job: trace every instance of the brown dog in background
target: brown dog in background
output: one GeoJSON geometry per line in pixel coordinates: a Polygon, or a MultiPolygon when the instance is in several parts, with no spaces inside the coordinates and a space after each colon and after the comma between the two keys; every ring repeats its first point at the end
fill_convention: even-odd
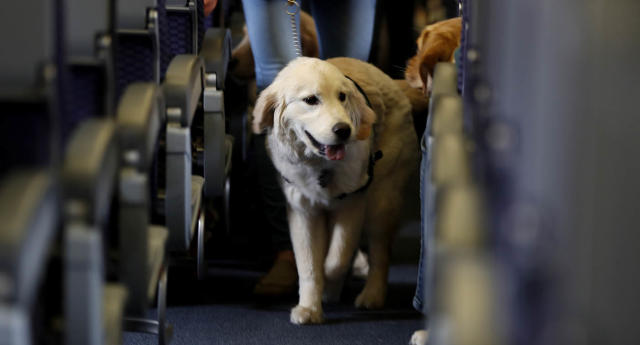
{"type": "Polygon", "coordinates": [[[428,114],[429,94],[431,87],[431,82],[435,66],[438,62],[449,61],[453,61],[454,57],[454,52],[458,47],[460,43],[461,31],[461,18],[454,18],[447,20],[441,21],[427,26],[423,29],[417,41],[417,45],[418,49],[417,54],[408,60],[405,72],[405,79],[395,81],[411,101],[415,129],[419,136],[423,133],[425,127],[428,114]]]}
{"type": "Polygon", "coordinates": [[[423,29],[417,41],[418,53],[408,61],[405,73],[405,79],[412,88],[421,89],[425,95],[429,92],[434,69],[437,62],[452,62],[454,59],[454,51],[458,48],[460,44],[462,25],[460,16],[429,25],[423,29]]]}

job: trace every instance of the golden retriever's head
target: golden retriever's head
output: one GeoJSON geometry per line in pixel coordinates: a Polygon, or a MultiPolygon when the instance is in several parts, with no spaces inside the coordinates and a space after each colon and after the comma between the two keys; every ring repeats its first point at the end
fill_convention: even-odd
{"type": "Polygon", "coordinates": [[[460,44],[461,32],[462,28],[461,17],[451,19],[435,23],[426,27],[421,33],[417,41],[417,46],[418,50],[417,54],[408,61],[405,73],[405,79],[411,87],[422,90],[426,94],[430,90],[431,80],[435,66],[439,62],[446,62],[453,61],[454,57],[454,52],[460,44]]]}
{"type": "Polygon", "coordinates": [[[306,154],[320,156],[330,160],[342,160],[346,153],[345,145],[357,140],[364,140],[368,138],[375,119],[375,113],[367,106],[366,101],[353,82],[345,77],[340,70],[328,62],[313,58],[300,57],[294,60],[279,73],[272,84],[259,95],[253,114],[253,129],[255,133],[269,132],[294,146],[302,145],[306,154]]]}

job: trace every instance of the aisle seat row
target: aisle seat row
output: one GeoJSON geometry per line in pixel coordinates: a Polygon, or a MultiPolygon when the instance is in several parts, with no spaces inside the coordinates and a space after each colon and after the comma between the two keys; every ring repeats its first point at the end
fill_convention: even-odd
{"type": "Polygon", "coordinates": [[[44,0],[9,3],[0,15],[0,40],[6,47],[0,59],[0,108],[0,216],[0,324],[1,344],[59,343],[52,338],[67,344],[120,344],[122,330],[155,332],[161,345],[171,338],[171,328],[165,320],[168,263],[173,257],[189,255],[195,245],[194,266],[199,278],[205,277],[203,205],[218,198],[228,198],[232,138],[226,134],[223,94],[230,47],[230,32],[220,28],[205,28],[203,1],[153,0],[44,0]],[[155,297],[158,316],[153,320],[145,319],[155,297]]]}

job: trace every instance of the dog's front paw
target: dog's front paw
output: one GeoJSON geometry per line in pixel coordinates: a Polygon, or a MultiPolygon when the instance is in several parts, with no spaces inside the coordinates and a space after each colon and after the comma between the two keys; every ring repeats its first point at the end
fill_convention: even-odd
{"type": "Polygon", "coordinates": [[[376,289],[368,288],[368,285],[365,285],[365,287],[361,293],[357,297],[355,301],[355,306],[358,308],[373,309],[377,309],[382,308],[384,304],[385,294],[383,289],[376,289]]]}
{"type": "Polygon", "coordinates": [[[424,330],[419,330],[414,332],[410,340],[410,345],[425,345],[427,344],[428,336],[428,331],[424,330]]]}
{"type": "Polygon", "coordinates": [[[291,310],[290,319],[292,323],[297,324],[316,324],[324,322],[323,314],[321,309],[314,309],[298,305],[291,310]]]}

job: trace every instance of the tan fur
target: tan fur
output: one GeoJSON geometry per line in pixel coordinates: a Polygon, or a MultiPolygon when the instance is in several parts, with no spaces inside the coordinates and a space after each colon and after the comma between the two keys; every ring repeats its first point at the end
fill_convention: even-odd
{"type": "Polygon", "coordinates": [[[429,97],[425,97],[425,96],[422,92],[415,88],[411,87],[405,79],[401,79],[399,80],[394,80],[394,83],[400,88],[410,101],[412,109],[415,118],[415,114],[424,114],[426,119],[426,112],[428,111],[429,101],[429,97]]]}
{"type": "Polygon", "coordinates": [[[402,207],[404,187],[410,175],[417,171],[419,155],[416,136],[412,123],[410,102],[397,84],[373,65],[350,58],[337,58],[326,61],[299,57],[282,70],[271,85],[260,94],[255,107],[253,125],[254,131],[267,133],[267,148],[275,167],[287,179],[281,185],[287,199],[290,230],[300,281],[300,301],[291,312],[291,322],[298,324],[323,322],[322,300],[331,301],[338,297],[358,243],[362,229],[366,230],[369,240],[370,266],[365,286],[354,302],[357,307],[378,308],[383,305],[386,294],[390,249],[402,207]],[[328,145],[340,145],[331,129],[337,122],[347,122],[352,129],[351,136],[345,143],[345,155],[343,160],[330,160],[306,137],[308,132],[319,142],[328,145]],[[382,150],[383,158],[376,163],[372,183],[364,192],[349,194],[363,186],[368,180],[367,170],[370,154],[382,150]],[[332,178],[326,186],[318,185],[321,171],[330,171],[332,178]],[[346,75],[356,81],[365,92],[371,103],[372,109],[367,106],[364,98],[346,75]],[[316,96],[320,101],[315,105],[310,105],[303,100],[310,96],[316,96]],[[339,101],[339,93],[346,93],[346,100],[339,101]],[[344,192],[350,195],[343,199],[336,198],[344,192]]]}
{"type": "Polygon", "coordinates": [[[429,81],[432,77],[435,66],[438,62],[451,62],[454,58],[454,52],[460,44],[462,25],[461,18],[457,17],[432,24],[423,29],[417,41],[417,54],[408,61],[405,74],[405,78],[411,87],[422,90],[426,94],[429,88],[429,81]]]}

